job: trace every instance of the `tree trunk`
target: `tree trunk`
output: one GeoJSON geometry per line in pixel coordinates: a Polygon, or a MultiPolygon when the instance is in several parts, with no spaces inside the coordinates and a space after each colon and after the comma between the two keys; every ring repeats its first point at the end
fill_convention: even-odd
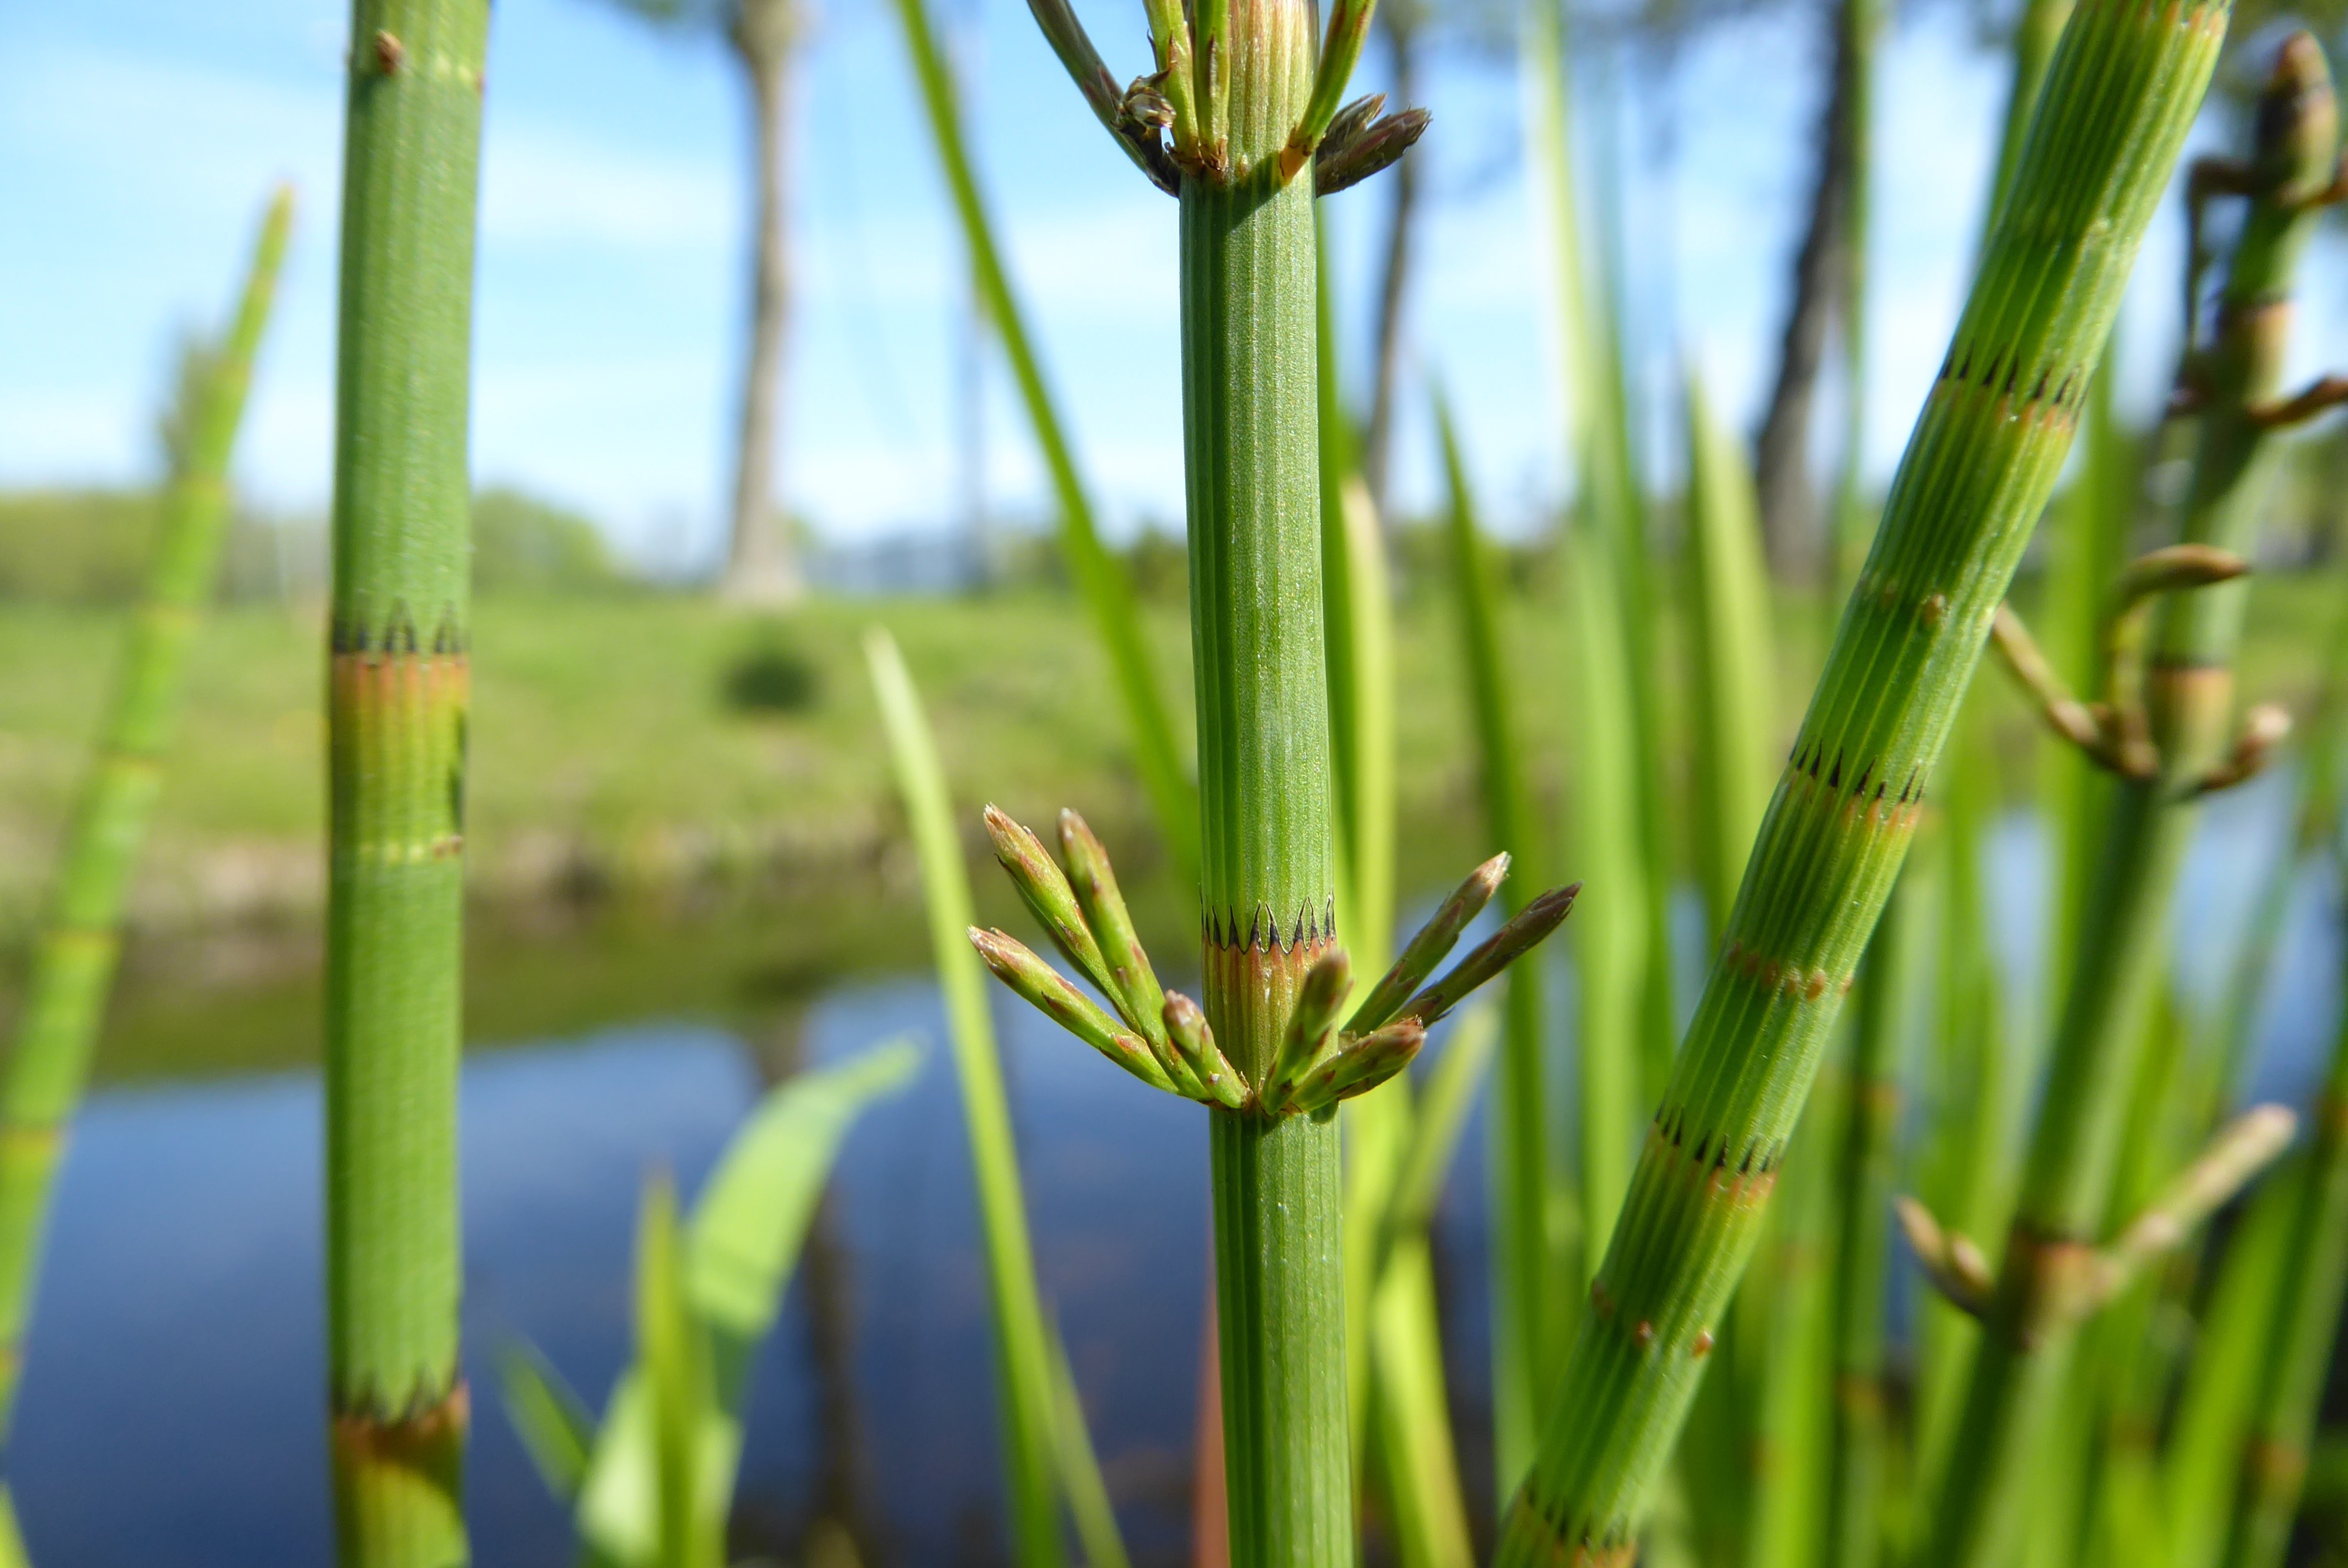
{"type": "Polygon", "coordinates": [[[745,6],[728,39],[744,68],[751,96],[754,179],[753,255],[748,350],[743,370],[728,559],[722,585],[726,597],[741,602],[774,604],[796,600],[803,588],[796,545],[778,493],[779,430],[789,298],[789,272],[786,233],[788,112],[793,44],[787,0],[754,0],[745,6]]]}
{"type": "MultiPolygon", "coordinates": [[[[1364,476],[1379,518],[1387,517],[1390,455],[1406,298],[1417,205],[1416,159],[1406,157],[1399,159],[1386,174],[1393,193],[1381,282],[1371,410],[1362,452],[1364,476]]],[[[1414,103],[1417,46],[1417,22],[1408,5],[1390,2],[1376,12],[1393,54],[1393,84],[1389,102],[1404,108],[1414,103]]]]}
{"type": "Polygon", "coordinates": [[[1818,508],[1807,465],[1808,435],[1818,373],[1835,306],[1847,241],[1852,167],[1849,102],[1858,66],[1850,29],[1842,25],[1838,5],[1828,15],[1833,39],[1831,82],[1818,132],[1818,161],[1806,232],[1794,261],[1792,295],[1785,320],[1776,379],[1756,444],[1756,476],[1766,543],[1772,566],[1781,575],[1808,577],[1825,554],[1818,508]]]}

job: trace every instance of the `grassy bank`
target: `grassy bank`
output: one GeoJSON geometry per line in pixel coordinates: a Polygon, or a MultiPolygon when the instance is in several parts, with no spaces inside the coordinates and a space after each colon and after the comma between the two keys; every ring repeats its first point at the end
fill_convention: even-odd
{"type": "MultiPolygon", "coordinates": [[[[478,610],[475,736],[469,828],[476,893],[488,902],[523,904],[553,894],[782,880],[870,863],[898,839],[897,814],[855,639],[874,620],[891,628],[932,703],[957,797],[975,802],[982,784],[1018,815],[1074,804],[1129,842],[1146,815],[1097,646],[1072,600],[1038,590],[994,597],[819,603],[777,623],[678,596],[485,600],[478,610]]],[[[133,917],[147,931],[259,922],[304,923],[320,901],[324,797],[316,627],[277,608],[245,606],[223,611],[195,649],[185,737],[175,750],[133,917]]],[[[0,602],[0,940],[20,938],[52,874],[55,848],[118,646],[116,612],[0,602]]],[[[1432,596],[1404,605],[1398,645],[1402,815],[1415,822],[1468,806],[1476,784],[1455,632],[1432,596]]],[[[2301,696],[2336,594],[2325,578],[2287,577],[2262,581],[2244,672],[2251,692],[2301,696]]],[[[1536,691],[1557,689],[1540,673],[1564,670],[1565,629],[1551,585],[1538,580],[1513,594],[1505,623],[1536,691]]],[[[1178,733],[1189,734],[1185,617],[1165,603],[1143,612],[1178,733]]],[[[1552,799],[1575,753],[1561,701],[1528,702],[1526,745],[1552,799]]],[[[1818,639],[1803,618],[1787,615],[1783,669],[1798,673],[1816,660],[1818,639]]],[[[1992,675],[2015,736],[2029,725],[1992,675]]]]}

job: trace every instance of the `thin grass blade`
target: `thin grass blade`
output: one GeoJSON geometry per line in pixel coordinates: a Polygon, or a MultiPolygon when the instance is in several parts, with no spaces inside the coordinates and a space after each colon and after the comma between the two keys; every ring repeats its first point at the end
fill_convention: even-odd
{"type": "Polygon", "coordinates": [[[1196,791],[1188,778],[1144,635],[1145,623],[1126,574],[1099,540],[1094,509],[1029,333],[972,166],[953,87],[923,0],[894,0],[922,100],[991,325],[999,337],[1045,463],[1059,514],[1060,537],[1067,565],[1107,654],[1132,735],[1136,764],[1164,842],[1187,879],[1195,881],[1199,872],[1199,807],[1196,791]]]}
{"type": "Polygon", "coordinates": [[[919,853],[933,953],[961,1086],[985,1247],[1012,1549],[1020,1568],[1054,1568],[1065,1559],[1056,1509],[1060,1482],[1056,1430],[1060,1419],[1045,1323],[1038,1294],[1006,1092],[988,1008],[983,972],[965,937],[973,923],[972,898],[943,772],[918,693],[892,638],[877,627],[866,633],[865,651],[909,822],[919,853]]]}

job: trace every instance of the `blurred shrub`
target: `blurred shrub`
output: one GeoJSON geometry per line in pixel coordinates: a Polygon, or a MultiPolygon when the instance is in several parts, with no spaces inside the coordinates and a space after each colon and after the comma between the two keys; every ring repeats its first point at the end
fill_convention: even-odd
{"type": "Polygon", "coordinates": [[[727,662],[722,676],[721,693],[725,708],[736,713],[760,715],[797,713],[812,707],[821,693],[820,666],[808,653],[788,622],[777,620],[759,620],[727,662]]]}
{"type": "Polygon", "coordinates": [[[631,579],[614,560],[598,528],[585,517],[511,487],[497,487],[480,491],[474,503],[474,587],[481,594],[557,594],[606,591],[626,585],[631,579]]]}
{"type": "MultiPolygon", "coordinates": [[[[78,605],[120,605],[135,600],[144,579],[158,518],[158,497],[150,489],[91,488],[0,491],[0,599],[78,605]]],[[[607,592],[628,586],[634,579],[613,558],[597,528],[584,517],[510,487],[492,487],[475,498],[475,589],[485,594],[565,594],[607,592]]],[[[324,525],[322,520],[270,518],[242,512],[232,521],[222,568],[222,597],[247,600],[324,591],[324,525]]]]}
{"type": "Polygon", "coordinates": [[[1188,602],[1188,581],[1187,545],[1181,534],[1147,524],[1124,554],[1135,591],[1143,600],[1180,605],[1188,602]]]}
{"type": "Polygon", "coordinates": [[[156,497],[148,491],[88,488],[34,490],[0,494],[0,598],[77,604],[120,603],[134,598],[142,581],[158,517],[156,497]]]}

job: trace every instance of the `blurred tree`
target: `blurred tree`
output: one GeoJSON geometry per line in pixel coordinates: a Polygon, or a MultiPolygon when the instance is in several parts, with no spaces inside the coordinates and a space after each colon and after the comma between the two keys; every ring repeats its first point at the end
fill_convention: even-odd
{"type": "Polygon", "coordinates": [[[1818,374],[1853,258],[1856,179],[1864,177],[1858,154],[1863,143],[1855,111],[1868,101],[1867,83],[1873,50],[1872,29],[1863,22],[1869,0],[1836,0],[1820,9],[1831,40],[1828,89],[1818,132],[1816,161],[1803,236],[1793,259],[1791,282],[1771,395],[1756,443],[1755,473],[1766,545],[1772,567],[1782,575],[1810,576],[1831,552],[1824,548],[1826,533],[1808,469],[1809,432],[1818,374]]]}
{"type": "MultiPolygon", "coordinates": [[[[1390,194],[1380,252],[1368,411],[1361,430],[1360,466],[1379,517],[1386,517],[1391,452],[1417,229],[1428,192],[1418,152],[1403,158],[1381,181],[1390,194]]],[[[1454,42],[1478,55],[1503,59],[1509,50],[1513,26],[1509,0],[1379,0],[1373,23],[1386,49],[1388,78],[1384,91],[1391,108],[1419,107],[1426,52],[1439,41],[1454,42]]]]}
{"type": "MultiPolygon", "coordinates": [[[[1417,157],[1406,155],[1387,176],[1390,199],[1380,275],[1370,409],[1362,444],[1362,472],[1380,517],[1386,516],[1392,431],[1401,357],[1403,322],[1420,190],[1417,157]]],[[[1375,12],[1375,24],[1386,45],[1390,58],[1389,100],[1397,107],[1416,106],[1421,56],[1432,0],[1383,0],[1375,12]]]]}
{"type": "Polygon", "coordinates": [[[611,0],[660,26],[715,35],[740,67],[749,93],[753,142],[753,209],[749,340],[740,390],[728,556],[720,588],[727,598],[771,605],[791,601],[804,591],[796,543],[778,499],[781,407],[790,283],[787,230],[789,160],[788,139],[796,55],[808,22],[804,0],[611,0]]]}

